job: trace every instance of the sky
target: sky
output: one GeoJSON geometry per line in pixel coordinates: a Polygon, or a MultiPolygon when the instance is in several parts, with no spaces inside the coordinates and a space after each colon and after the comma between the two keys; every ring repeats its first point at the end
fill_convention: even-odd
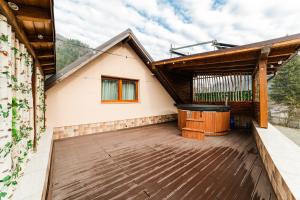
{"type": "MultiPolygon", "coordinates": [[[[155,60],[164,59],[170,57],[169,49],[171,44],[176,47],[207,41],[214,40],[221,42],[241,45],[284,36],[300,33],[300,0],[55,0],[54,8],[56,32],[68,38],[77,39],[95,48],[116,35],[129,28],[131,29],[145,48],[155,60]]],[[[214,49],[208,45],[207,46],[197,47],[184,50],[184,53],[195,53],[214,49]]]]}

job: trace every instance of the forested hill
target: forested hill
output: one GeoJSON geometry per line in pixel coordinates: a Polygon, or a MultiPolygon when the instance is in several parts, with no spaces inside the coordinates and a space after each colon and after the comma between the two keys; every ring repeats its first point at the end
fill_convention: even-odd
{"type": "Polygon", "coordinates": [[[82,56],[91,51],[91,50],[88,45],[78,40],[74,39],[68,39],[58,34],[56,36],[56,68],[58,72],[60,70],[77,59],[82,56]]]}

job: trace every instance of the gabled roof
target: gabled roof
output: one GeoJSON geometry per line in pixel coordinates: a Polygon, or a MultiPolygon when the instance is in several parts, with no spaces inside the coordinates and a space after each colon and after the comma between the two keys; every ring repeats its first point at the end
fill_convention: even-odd
{"type": "Polygon", "coordinates": [[[89,63],[104,53],[105,53],[111,48],[117,44],[121,42],[127,42],[133,49],[143,61],[147,67],[151,70],[151,64],[153,61],[152,57],[151,57],[138,40],[131,30],[132,29],[128,29],[123,32],[117,35],[111,39],[101,45],[95,49],[95,51],[88,53],[65,67],[61,70],[52,76],[47,79],[45,83],[45,88],[46,90],[53,86],[56,83],[61,81],[71,75],[75,72],[89,63]]]}

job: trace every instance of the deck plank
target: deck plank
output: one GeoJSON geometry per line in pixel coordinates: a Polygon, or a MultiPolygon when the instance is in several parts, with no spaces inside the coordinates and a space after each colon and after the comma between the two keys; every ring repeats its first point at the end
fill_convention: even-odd
{"type": "Polygon", "coordinates": [[[213,137],[207,137],[202,141],[193,140],[181,137],[175,123],[166,123],[139,128],[130,129],[60,140],[54,142],[52,164],[47,199],[116,199],[168,199],[172,200],[183,199],[276,199],[275,195],[256,148],[252,135],[246,130],[236,130],[225,136],[213,137]]]}

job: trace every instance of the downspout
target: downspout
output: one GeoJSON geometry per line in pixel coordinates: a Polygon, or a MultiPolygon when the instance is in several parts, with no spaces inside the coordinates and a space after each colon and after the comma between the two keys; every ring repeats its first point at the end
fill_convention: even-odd
{"type": "Polygon", "coordinates": [[[274,72],[272,76],[267,79],[267,83],[268,82],[273,79],[276,75],[276,72],[274,72]]]}

